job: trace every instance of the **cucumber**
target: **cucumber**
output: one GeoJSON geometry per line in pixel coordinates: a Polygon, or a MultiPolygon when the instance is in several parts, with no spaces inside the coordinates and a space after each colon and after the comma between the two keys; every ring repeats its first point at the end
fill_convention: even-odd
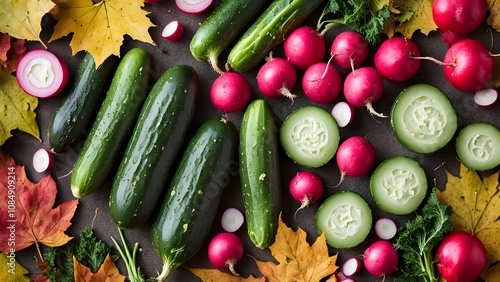
{"type": "Polygon", "coordinates": [[[190,44],[190,50],[194,58],[200,61],[209,61],[211,65],[214,69],[218,69],[218,57],[222,51],[232,43],[243,30],[256,16],[267,1],[265,0],[226,0],[221,3],[208,17],[200,26],[192,38],[190,44]]]}
{"type": "Polygon", "coordinates": [[[167,192],[159,211],[155,218],[151,227],[151,239],[153,246],[163,262],[163,268],[161,274],[157,277],[157,281],[164,281],[170,274],[174,270],[185,263],[197,253],[206,239],[216,214],[223,191],[229,183],[230,169],[237,156],[236,151],[238,144],[237,128],[227,118],[211,118],[202,124],[190,139],[183,153],[178,166],[168,187],[167,192]]]}
{"type": "Polygon", "coordinates": [[[48,131],[49,141],[52,147],[52,151],[59,152],[65,149],[65,147],[76,141],[84,138],[95,116],[97,110],[104,97],[104,89],[109,76],[111,75],[115,68],[116,57],[110,57],[103,62],[97,69],[94,60],[91,54],[87,52],[81,62],[75,75],[74,84],[73,88],[67,94],[62,96],[57,102],[48,131]]]}
{"type": "Polygon", "coordinates": [[[500,164],[500,130],[492,124],[485,122],[474,122],[461,129],[456,138],[456,151],[459,159],[464,165],[473,170],[478,171],[484,171],[492,169],[496,167],[500,164]]]}
{"type": "Polygon", "coordinates": [[[110,212],[113,220],[121,229],[129,229],[147,221],[154,209],[167,180],[168,174],[179,151],[186,135],[194,115],[195,103],[198,93],[198,79],[193,67],[180,65],[168,69],[156,82],[145,101],[117,171],[111,188],[109,204],[110,212]]]}
{"type": "Polygon", "coordinates": [[[235,71],[240,72],[245,72],[250,70],[263,60],[276,45],[283,40],[286,35],[301,24],[307,17],[323,3],[323,0],[274,0],[257,19],[245,32],[232,48],[227,59],[230,68],[235,71]]]}
{"type": "Polygon", "coordinates": [[[94,192],[103,184],[114,165],[122,146],[128,139],[142,105],[147,95],[147,87],[149,78],[150,56],[146,50],[139,46],[128,51],[123,57],[114,74],[110,87],[93,123],[89,134],[76,158],[70,181],[71,191],[76,198],[80,198],[94,192]]]}
{"type": "Polygon", "coordinates": [[[252,242],[259,248],[264,249],[273,243],[276,235],[281,206],[280,174],[277,130],[272,112],[265,100],[257,99],[250,103],[245,111],[241,122],[240,131],[240,179],[248,234],[252,242]]]}

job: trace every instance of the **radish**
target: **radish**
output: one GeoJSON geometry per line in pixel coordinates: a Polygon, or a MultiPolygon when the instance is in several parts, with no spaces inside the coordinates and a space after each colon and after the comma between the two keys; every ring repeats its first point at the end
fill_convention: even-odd
{"type": "MultiPolygon", "coordinates": [[[[343,263],[342,268],[342,273],[346,276],[352,276],[357,274],[361,271],[362,267],[362,261],[359,259],[355,257],[351,257],[343,263]]],[[[344,281],[346,280],[341,280],[344,281]]]]}
{"type": "Polygon", "coordinates": [[[145,3],[151,3],[149,4],[159,2],[163,0],[144,0],[145,3]]]}
{"type": "Polygon", "coordinates": [[[366,59],[369,53],[369,49],[367,40],[360,34],[356,32],[352,31],[345,31],[337,35],[333,41],[331,47],[330,54],[333,58],[332,59],[338,66],[345,69],[354,68],[354,66],[360,66],[366,59]]]}
{"type": "Polygon", "coordinates": [[[475,103],[480,106],[485,108],[493,106],[496,102],[498,98],[498,92],[496,89],[492,88],[483,88],[476,91],[473,98],[475,103]]]}
{"type": "Polygon", "coordinates": [[[354,119],[355,117],[355,110],[353,106],[343,101],[339,101],[341,102],[336,103],[332,109],[331,112],[332,115],[336,121],[339,127],[344,127],[351,123],[354,119]]]}
{"type": "Polygon", "coordinates": [[[321,198],[323,191],[323,182],[320,177],[316,174],[312,172],[306,171],[301,171],[296,174],[291,180],[289,185],[289,189],[290,193],[295,200],[301,203],[301,206],[296,210],[295,214],[300,210],[307,207],[311,204],[317,202],[321,198]]]}
{"type": "Polygon", "coordinates": [[[162,37],[170,41],[175,41],[179,40],[182,36],[184,31],[183,25],[178,21],[170,21],[164,28],[162,32],[162,37]]]}
{"type": "Polygon", "coordinates": [[[393,82],[403,82],[408,80],[414,76],[418,71],[421,64],[421,60],[415,59],[413,57],[420,57],[420,51],[417,45],[412,40],[402,37],[391,37],[393,38],[386,39],[379,47],[375,53],[374,60],[375,68],[377,69],[384,79],[393,82]]]}
{"type": "Polygon", "coordinates": [[[327,104],[332,102],[339,96],[342,86],[342,78],[338,70],[334,66],[329,63],[323,62],[318,62],[308,68],[303,75],[302,80],[302,85],[305,95],[313,102],[319,104],[327,104]]]}
{"type": "Polygon", "coordinates": [[[44,49],[34,49],[24,54],[20,60],[19,60],[16,72],[16,79],[21,88],[27,93],[38,98],[48,98],[57,95],[63,90],[67,83],[69,78],[69,71],[66,63],[57,57],[56,55],[49,51],[44,49]]]}
{"type": "Polygon", "coordinates": [[[341,143],[336,153],[336,158],[337,164],[341,172],[341,178],[337,187],[343,182],[345,176],[358,177],[365,175],[372,169],[375,163],[376,153],[375,148],[372,143],[362,136],[352,136],[341,143]]]}
{"type": "Polygon", "coordinates": [[[176,0],[175,3],[178,8],[183,12],[187,14],[199,14],[203,12],[212,4],[213,0],[176,0]]]}
{"type": "Polygon", "coordinates": [[[213,266],[219,269],[229,269],[234,275],[239,276],[239,275],[234,268],[236,264],[242,257],[244,253],[244,248],[243,244],[241,240],[238,236],[233,233],[225,232],[216,235],[210,242],[208,248],[208,256],[209,260],[213,266]]]}
{"type": "Polygon", "coordinates": [[[292,31],[285,39],[283,45],[285,56],[298,70],[305,70],[312,65],[323,60],[326,52],[326,44],[323,36],[318,33],[315,29],[309,26],[302,26],[292,31]]]}
{"type": "Polygon", "coordinates": [[[227,232],[231,232],[232,233],[237,231],[243,225],[244,221],[244,217],[243,213],[239,210],[235,208],[232,207],[227,209],[223,212],[221,219],[221,225],[223,229],[227,232]]]}
{"type": "Polygon", "coordinates": [[[379,100],[383,93],[384,88],[383,79],[377,70],[373,67],[365,66],[354,70],[347,75],[344,81],[343,92],[346,99],[349,104],[355,107],[366,107],[369,112],[374,115],[385,118],[386,115],[376,112],[371,104],[379,100]]]}
{"type": "Polygon", "coordinates": [[[447,30],[440,29],[440,33],[443,39],[443,42],[450,47],[455,43],[463,39],[467,38],[467,34],[463,33],[457,33],[447,30]]]}
{"type": "Polygon", "coordinates": [[[216,78],[211,87],[210,93],[210,97],[213,104],[220,112],[231,113],[239,111],[245,108],[251,100],[252,92],[250,84],[246,78],[242,74],[234,72],[226,72],[216,78]]]}
{"type": "Polygon", "coordinates": [[[374,226],[374,229],[377,236],[381,239],[385,240],[389,240],[393,238],[396,235],[397,231],[397,227],[395,223],[392,219],[388,218],[381,218],[376,221],[376,222],[374,226]]]}
{"type": "Polygon", "coordinates": [[[36,172],[41,173],[48,171],[52,166],[53,164],[53,153],[43,148],[41,148],[35,152],[32,159],[32,165],[36,172]]]}
{"type": "Polygon", "coordinates": [[[391,242],[384,240],[378,240],[370,245],[364,252],[364,265],[367,271],[372,275],[378,277],[384,277],[390,274],[398,267],[399,259],[398,254],[394,246],[391,242]]]}
{"type": "Polygon", "coordinates": [[[457,33],[468,33],[473,31],[479,27],[483,23],[486,13],[486,0],[434,0],[432,3],[432,16],[435,23],[439,29],[451,31],[457,33]]]}
{"type": "Polygon", "coordinates": [[[294,88],[297,78],[297,73],[295,68],[291,62],[285,59],[272,57],[272,53],[265,62],[260,68],[256,78],[257,85],[261,93],[270,98],[276,98],[284,96],[292,100],[296,98],[295,94],[291,93],[290,89],[294,88]]]}

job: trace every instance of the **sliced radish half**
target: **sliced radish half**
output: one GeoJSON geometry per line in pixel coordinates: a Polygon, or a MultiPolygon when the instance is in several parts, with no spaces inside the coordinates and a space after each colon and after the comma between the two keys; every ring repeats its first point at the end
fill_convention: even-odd
{"type": "Polygon", "coordinates": [[[178,8],[183,12],[187,14],[198,14],[203,12],[212,4],[213,0],[176,0],[175,2],[178,8]]]}
{"type": "Polygon", "coordinates": [[[41,173],[45,172],[51,168],[53,163],[53,154],[49,151],[43,148],[41,148],[34,153],[32,161],[33,167],[34,168],[36,172],[41,173]]]}
{"type": "Polygon", "coordinates": [[[26,53],[20,60],[17,67],[16,76],[17,81],[20,86],[26,93],[39,98],[47,98],[56,95],[62,91],[68,82],[69,74],[68,68],[65,62],[58,58],[56,55],[49,51],[44,49],[35,49],[26,53]]]}
{"type": "Polygon", "coordinates": [[[221,219],[221,224],[223,229],[227,232],[235,232],[243,225],[244,221],[244,217],[243,213],[239,210],[231,207],[231,208],[226,209],[223,213],[221,219]]]}
{"type": "Polygon", "coordinates": [[[354,120],[355,116],[355,108],[351,105],[348,103],[341,101],[334,105],[334,106],[331,111],[332,116],[333,116],[337,123],[339,127],[344,127],[351,123],[354,120]]]}
{"type": "Polygon", "coordinates": [[[474,95],[473,99],[476,104],[482,107],[489,107],[495,104],[498,98],[498,92],[496,89],[492,88],[482,88],[484,89],[477,90],[474,95]]]}
{"type": "MultiPolygon", "coordinates": [[[[342,266],[342,273],[346,276],[350,276],[358,274],[361,270],[362,266],[362,264],[361,260],[355,257],[352,257],[345,261],[342,266]]],[[[341,280],[344,281],[346,280],[341,280]]]]}
{"type": "Polygon", "coordinates": [[[184,29],[182,24],[178,21],[170,21],[164,28],[162,32],[162,37],[168,40],[172,41],[176,41],[180,39],[182,37],[184,29]]]}
{"type": "Polygon", "coordinates": [[[388,218],[381,218],[376,221],[376,222],[374,226],[375,232],[377,236],[381,239],[385,240],[389,240],[393,238],[396,235],[397,231],[397,227],[395,223],[392,219],[388,218]]]}

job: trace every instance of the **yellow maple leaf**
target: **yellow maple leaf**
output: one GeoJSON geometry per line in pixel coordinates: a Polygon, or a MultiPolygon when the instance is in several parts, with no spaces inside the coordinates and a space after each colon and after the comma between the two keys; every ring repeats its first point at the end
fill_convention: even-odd
{"type": "MultiPolygon", "coordinates": [[[[476,172],[460,163],[460,169],[459,176],[455,176],[446,170],[447,179],[447,183],[443,191],[438,190],[437,195],[440,202],[452,206],[453,212],[450,218],[452,222],[454,229],[464,230],[478,237],[486,247],[488,255],[488,262],[490,266],[499,261],[500,261],[500,246],[497,241],[500,235],[500,223],[498,219],[500,215],[500,190],[499,179],[500,171],[483,178],[476,172]]],[[[488,277],[487,281],[499,281],[495,279],[500,277],[500,267],[494,267],[486,270],[482,275],[483,278],[488,277]]]]}
{"type": "Polygon", "coordinates": [[[418,30],[423,34],[427,36],[429,32],[437,30],[437,26],[434,22],[432,15],[432,6],[433,0],[410,0],[406,1],[400,1],[402,2],[398,9],[401,13],[398,18],[399,24],[395,26],[395,31],[402,33],[404,37],[408,38],[412,37],[414,32],[418,30]]]}
{"type": "Polygon", "coordinates": [[[120,57],[120,48],[126,34],[136,40],[155,45],[155,44],[148,31],[149,28],[155,26],[147,16],[149,12],[143,10],[144,4],[144,0],[131,0],[127,1],[119,0],[103,0],[94,4],[91,0],[67,0],[58,2],[57,8],[53,9],[51,12],[58,21],[54,27],[54,31],[48,42],[51,42],[67,35],[72,34],[72,38],[70,44],[73,56],[80,51],[85,50],[92,54],[95,60],[96,67],[100,66],[111,54],[120,57]]]}
{"type": "Polygon", "coordinates": [[[27,269],[17,262],[16,258],[14,253],[6,254],[2,253],[0,256],[0,281],[7,281],[28,282],[31,280],[26,275],[30,273],[27,269]]]}
{"type": "Polygon", "coordinates": [[[486,0],[487,4],[487,10],[490,12],[486,21],[488,25],[489,25],[497,31],[500,31],[500,1],[494,0],[486,0]]]}
{"type": "Polygon", "coordinates": [[[122,282],[126,280],[126,276],[122,275],[111,258],[109,254],[108,254],[105,259],[96,273],[92,273],[92,271],[86,266],[82,264],[73,256],[74,270],[74,281],[77,282],[122,282]]]}
{"type": "Polygon", "coordinates": [[[224,272],[218,269],[210,268],[189,268],[185,267],[194,274],[204,282],[265,282],[267,278],[263,277],[259,277],[257,278],[252,275],[246,278],[241,276],[237,276],[230,273],[224,272]]]}

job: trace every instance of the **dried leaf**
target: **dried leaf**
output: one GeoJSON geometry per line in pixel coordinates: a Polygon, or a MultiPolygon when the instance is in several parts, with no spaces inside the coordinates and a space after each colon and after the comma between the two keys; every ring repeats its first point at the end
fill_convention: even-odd
{"type": "Polygon", "coordinates": [[[108,254],[105,259],[103,263],[97,272],[93,273],[89,268],[77,261],[75,257],[73,257],[74,267],[74,274],[75,282],[122,282],[126,280],[126,276],[120,274],[118,269],[113,261],[108,254]]]}
{"type": "Polygon", "coordinates": [[[16,69],[19,61],[24,54],[25,54],[26,48],[24,44],[25,40],[23,39],[17,39],[13,38],[7,34],[3,33],[0,33],[0,64],[10,73],[14,72],[16,69]]]}
{"type": "Polygon", "coordinates": [[[15,253],[11,253],[7,254],[3,253],[0,256],[0,281],[11,281],[24,282],[28,282],[31,280],[25,275],[30,274],[28,270],[16,261],[15,253]]]}
{"type": "Polygon", "coordinates": [[[395,16],[395,20],[389,22],[383,32],[387,34],[391,37],[395,33],[400,33],[409,40],[418,29],[423,34],[427,36],[429,32],[437,30],[437,26],[434,22],[432,15],[432,6],[433,0],[410,0],[408,1],[394,1],[396,7],[392,11],[395,16]],[[397,10],[397,14],[393,12],[397,10]]]}
{"type": "Polygon", "coordinates": [[[500,31],[500,1],[494,0],[486,0],[487,4],[487,9],[489,12],[489,14],[486,21],[488,25],[489,25],[497,31],[500,31]]]}
{"type": "Polygon", "coordinates": [[[261,282],[265,282],[267,278],[263,277],[255,278],[254,276],[250,276],[246,278],[241,276],[236,276],[232,274],[221,271],[217,269],[201,268],[186,268],[190,271],[204,282],[261,282]]]}

